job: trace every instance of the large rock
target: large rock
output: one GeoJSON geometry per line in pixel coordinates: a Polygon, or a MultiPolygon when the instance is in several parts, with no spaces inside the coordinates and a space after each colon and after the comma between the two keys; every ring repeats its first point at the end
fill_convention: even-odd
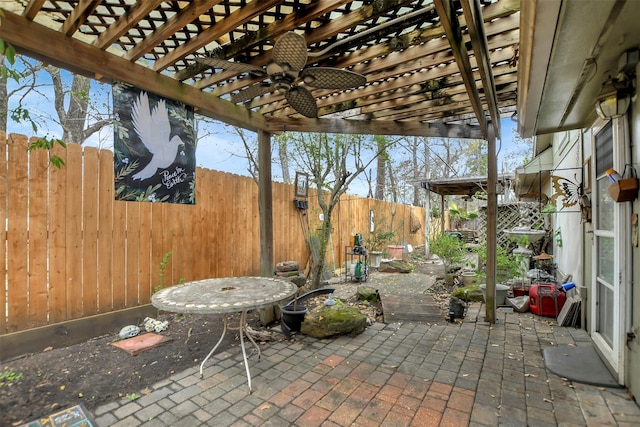
{"type": "Polygon", "coordinates": [[[325,338],[337,335],[351,334],[354,335],[362,333],[366,326],[366,316],[356,308],[339,304],[332,306],[321,306],[310,311],[306,315],[304,320],[301,325],[301,333],[317,338],[325,338]]]}
{"type": "Polygon", "coordinates": [[[307,278],[302,271],[293,271],[291,272],[276,272],[275,276],[280,279],[289,281],[295,284],[300,288],[306,284],[307,278]]]}
{"type": "Polygon", "coordinates": [[[379,272],[402,273],[410,273],[412,269],[408,264],[402,261],[394,260],[382,260],[378,269],[379,272]]]}

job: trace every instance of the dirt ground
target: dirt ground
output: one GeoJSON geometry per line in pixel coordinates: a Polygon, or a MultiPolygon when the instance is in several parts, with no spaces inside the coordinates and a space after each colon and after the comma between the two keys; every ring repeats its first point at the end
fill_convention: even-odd
{"type": "MultiPolygon", "coordinates": [[[[127,396],[133,399],[144,389],[174,373],[192,366],[202,359],[213,346],[222,332],[220,317],[195,315],[185,316],[169,314],[160,317],[170,322],[168,329],[160,333],[173,340],[133,357],[123,350],[109,344],[119,339],[117,333],[92,339],[83,343],[33,354],[3,364],[0,373],[0,426],[15,426],[82,402],[89,411],[102,404],[127,396]]],[[[236,333],[227,333],[221,348],[226,349],[239,344],[236,333]]]]}
{"type": "MultiPolygon", "coordinates": [[[[144,394],[149,387],[175,373],[199,364],[218,340],[222,331],[221,315],[190,315],[164,314],[159,320],[169,320],[169,328],[160,334],[172,339],[168,342],[134,356],[110,344],[118,340],[117,332],[68,347],[52,349],[3,363],[0,368],[0,426],[16,426],[82,402],[89,411],[99,406],[122,397],[127,397],[134,400],[144,394]]],[[[358,304],[355,297],[344,302],[358,305],[373,322],[382,320],[380,306],[358,304]]],[[[230,330],[218,351],[228,350],[240,344],[237,330],[230,330]]],[[[256,313],[250,312],[248,318],[248,325],[258,330],[263,330],[256,313]]],[[[415,271],[418,276],[431,273],[430,267],[418,266],[415,271]]],[[[238,323],[237,315],[231,315],[230,326],[238,323]]],[[[273,334],[275,340],[285,339],[281,334],[273,334]]],[[[407,280],[417,276],[413,273],[405,276],[407,280]]],[[[371,281],[375,284],[375,275],[371,281]]]]}

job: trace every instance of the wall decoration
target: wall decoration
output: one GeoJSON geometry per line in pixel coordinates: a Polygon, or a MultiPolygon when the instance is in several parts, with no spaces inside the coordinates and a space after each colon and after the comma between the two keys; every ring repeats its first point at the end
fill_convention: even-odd
{"type": "Polygon", "coordinates": [[[295,197],[308,197],[308,174],[301,172],[296,172],[295,183],[295,197]]]}
{"type": "Polygon", "coordinates": [[[172,203],[195,204],[195,154],[196,142],[193,109],[180,103],[146,92],[125,84],[115,84],[113,88],[114,114],[114,152],[115,200],[163,202],[172,203]]]}
{"type": "Polygon", "coordinates": [[[575,206],[579,202],[583,192],[582,184],[579,184],[566,178],[559,176],[552,176],[552,181],[554,193],[551,198],[553,204],[557,205],[557,199],[560,197],[564,199],[562,203],[563,208],[575,206]]]}

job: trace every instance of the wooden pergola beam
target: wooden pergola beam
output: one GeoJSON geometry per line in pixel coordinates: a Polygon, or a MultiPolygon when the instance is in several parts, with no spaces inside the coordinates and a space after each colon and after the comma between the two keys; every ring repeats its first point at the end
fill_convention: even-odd
{"type": "Polygon", "coordinates": [[[429,137],[460,138],[479,139],[484,136],[478,126],[436,123],[422,123],[414,121],[370,121],[341,119],[273,118],[267,118],[267,126],[266,130],[272,133],[281,133],[285,131],[308,132],[317,132],[355,134],[390,135],[418,136],[429,137]]]}
{"type": "Polygon", "coordinates": [[[488,139],[488,134],[487,125],[478,90],[473,75],[473,69],[471,65],[467,49],[463,39],[460,24],[453,10],[452,0],[433,0],[447,38],[451,46],[452,52],[458,66],[472,106],[483,133],[485,139],[488,139]]]}
{"type": "Polygon", "coordinates": [[[199,114],[203,115],[254,131],[259,131],[265,127],[266,123],[263,116],[178,81],[142,66],[135,64],[95,47],[35,23],[28,19],[5,10],[0,27],[0,38],[16,47],[18,52],[68,70],[84,75],[93,74],[88,76],[104,81],[123,81],[155,94],[193,106],[199,114]],[[45,39],[49,43],[41,43],[45,39]]]}
{"type": "Polygon", "coordinates": [[[478,0],[462,0],[462,5],[463,11],[468,27],[472,45],[479,71],[485,95],[485,101],[487,105],[497,138],[500,139],[500,118],[496,90],[489,53],[488,43],[483,23],[481,7],[478,0]]]}

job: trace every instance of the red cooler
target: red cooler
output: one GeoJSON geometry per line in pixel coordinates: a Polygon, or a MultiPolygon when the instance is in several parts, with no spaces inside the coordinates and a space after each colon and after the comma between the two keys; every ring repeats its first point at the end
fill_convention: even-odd
{"type": "Polygon", "coordinates": [[[565,302],[566,297],[565,293],[557,290],[555,284],[537,284],[531,286],[529,291],[530,303],[529,307],[531,312],[537,315],[551,317],[557,317],[565,302]]]}

